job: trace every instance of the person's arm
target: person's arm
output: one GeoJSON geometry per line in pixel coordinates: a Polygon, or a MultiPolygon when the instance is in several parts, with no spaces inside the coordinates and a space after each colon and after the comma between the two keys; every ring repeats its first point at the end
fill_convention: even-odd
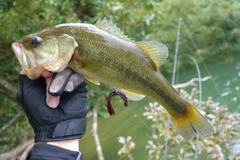
{"type": "Polygon", "coordinates": [[[79,139],[74,139],[72,140],[64,140],[60,141],[46,142],[46,144],[52,145],[64,148],[70,150],[75,151],[79,151],[79,139]]]}

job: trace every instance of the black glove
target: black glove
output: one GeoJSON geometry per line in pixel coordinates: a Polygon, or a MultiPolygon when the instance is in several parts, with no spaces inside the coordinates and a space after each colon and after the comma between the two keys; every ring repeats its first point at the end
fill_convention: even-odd
{"type": "Polygon", "coordinates": [[[56,90],[56,84],[59,80],[57,75],[53,76],[51,84],[49,88],[53,87],[53,94],[57,95],[61,95],[59,105],[55,108],[51,108],[47,106],[46,101],[46,86],[45,79],[42,77],[36,80],[31,80],[25,75],[19,75],[20,83],[20,88],[17,94],[17,100],[22,104],[29,121],[35,133],[35,142],[45,141],[53,141],[73,139],[81,138],[85,132],[86,128],[87,116],[88,107],[87,106],[87,101],[88,99],[87,94],[86,83],[81,76],[75,74],[70,69],[71,73],[66,76],[67,77],[62,85],[60,85],[59,90],[56,90]],[[66,82],[70,81],[69,85],[70,84],[75,82],[70,82],[71,77],[79,77],[83,79],[76,85],[70,85],[70,89],[66,89],[69,91],[64,91],[67,85],[69,84],[66,82]]]}

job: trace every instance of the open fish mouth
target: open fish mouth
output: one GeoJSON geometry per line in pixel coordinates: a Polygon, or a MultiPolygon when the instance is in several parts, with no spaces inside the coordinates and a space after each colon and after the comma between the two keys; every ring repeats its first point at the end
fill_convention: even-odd
{"type": "Polygon", "coordinates": [[[40,77],[42,73],[45,69],[41,66],[36,63],[36,60],[32,52],[25,49],[20,43],[16,42],[12,44],[12,48],[19,62],[24,73],[31,79],[36,79],[40,77]]]}

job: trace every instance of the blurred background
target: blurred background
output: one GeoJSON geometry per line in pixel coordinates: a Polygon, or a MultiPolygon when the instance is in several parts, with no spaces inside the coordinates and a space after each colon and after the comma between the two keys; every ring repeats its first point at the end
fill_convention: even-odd
{"type": "MultiPolygon", "coordinates": [[[[26,35],[59,24],[72,22],[93,24],[99,19],[107,18],[117,24],[126,35],[133,40],[138,41],[156,40],[166,44],[169,50],[169,57],[165,64],[160,68],[160,72],[171,82],[172,77],[177,35],[179,31],[177,68],[175,84],[185,83],[194,78],[198,78],[198,73],[193,62],[187,55],[194,57],[200,67],[201,77],[213,76],[209,80],[202,82],[202,99],[206,110],[211,96],[211,111],[206,113],[212,124],[222,123],[222,127],[228,128],[225,133],[218,132],[213,136],[199,144],[200,148],[197,154],[201,159],[225,159],[236,157],[240,151],[239,134],[235,132],[239,129],[240,95],[240,0],[130,0],[126,1],[114,0],[73,0],[69,1],[61,0],[37,0],[33,1],[17,0],[0,0],[0,128],[0,154],[7,152],[33,138],[33,132],[20,106],[15,102],[15,94],[18,87],[18,74],[21,68],[11,48],[12,43],[19,40],[26,35]],[[225,116],[230,117],[228,121],[224,121],[225,116]],[[218,140],[224,139],[229,142],[218,140]],[[219,118],[223,113],[223,117],[219,118]]],[[[163,159],[165,149],[165,133],[158,138],[159,143],[152,138],[156,130],[153,125],[157,122],[146,116],[146,108],[152,100],[147,98],[138,102],[130,102],[128,109],[123,106],[123,102],[117,97],[112,98],[116,112],[115,116],[109,116],[106,109],[106,97],[113,88],[105,85],[97,86],[89,83],[89,118],[87,132],[80,142],[80,149],[84,154],[84,159],[94,160],[98,158],[92,132],[92,108],[96,107],[98,111],[98,134],[105,159],[131,159],[129,155],[136,159],[163,159]],[[117,154],[123,145],[117,141],[120,136],[126,137],[131,136],[136,148],[129,150],[131,154],[117,154]],[[151,145],[149,141],[155,142],[156,149],[151,145]]],[[[190,142],[170,137],[168,159],[175,159],[192,159],[196,150],[194,146],[195,140],[190,142]],[[188,144],[186,151],[182,148],[188,144]]],[[[156,124],[166,125],[167,117],[165,112],[161,111],[162,121],[156,124]]],[[[188,93],[192,95],[196,86],[184,88],[188,93]]],[[[172,132],[171,136],[178,135],[173,126],[172,132]]],[[[214,126],[217,131],[219,126],[214,126]]],[[[192,98],[198,99],[198,95],[192,98]]]]}

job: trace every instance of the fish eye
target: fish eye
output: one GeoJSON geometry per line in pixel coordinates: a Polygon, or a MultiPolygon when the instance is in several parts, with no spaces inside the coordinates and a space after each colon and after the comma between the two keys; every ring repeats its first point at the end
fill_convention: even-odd
{"type": "Polygon", "coordinates": [[[42,42],[42,38],[35,36],[32,38],[31,44],[35,47],[38,47],[42,42]]]}

